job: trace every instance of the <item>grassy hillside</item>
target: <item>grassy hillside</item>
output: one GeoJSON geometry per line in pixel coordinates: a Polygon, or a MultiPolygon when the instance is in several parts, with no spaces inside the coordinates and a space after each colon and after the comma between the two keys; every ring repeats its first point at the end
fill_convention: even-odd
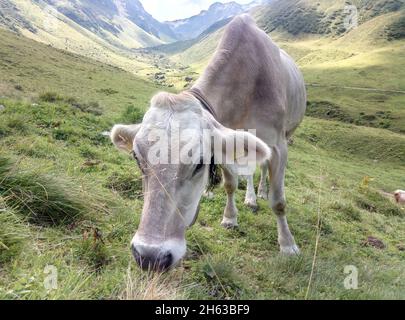
{"type": "Polygon", "coordinates": [[[61,50],[57,50],[53,48],[6,31],[0,29],[0,40],[2,44],[0,48],[0,96],[4,96],[21,99],[31,99],[35,100],[43,93],[55,93],[59,96],[66,98],[73,97],[85,103],[95,102],[99,104],[102,111],[108,114],[114,113],[119,108],[134,104],[144,105],[151,94],[159,89],[148,82],[117,68],[61,50]]]}
{"type": "Polygon", "coordinates": [[[11,6],[15,9],[8,12],[11,21],[0,21],[2,25],[13,29],[20,30],[30,37],[35,37],[46,43],[52,43],[60,39],[75,42],[79,45],[85,45],[85,42],[77,42],[79,36],[87,38],[91,42],[95,41],[112,49],[120,48],[125,50],[156,45],[166,43],[153,34],[146,31],[136,24],[123,8],[117,8],[113,1],[104,1],[102,6],[96,5],[91,1],[71,1],[69,3],[51,0],[31,0],[27,1],[15,0],[1,0],[0,5],[7,8],[11,6]],[[30,27],[27,29],[27,23],[21,23],[22,20],[29,22],[30,27]]]}
{"type": "Polygon", "coordinates": [[[148,41],[148,37],[152,37],[140,28],[121,17],[116,21],[116,25],[120,24],[125,28],[126,32],[116,37],[104,30],[103,33],[104,38],[93,32],[83,27],[67,17],[59,13],[55,10],[47,7],[40,1],[41,5],[31,1],[19,0],[4,0],[0,2],[1,9],[6,3],[12,3],[13,7],[4,9],[7,17],[7,19],[0,18],[0,28],[11,29],[33,40],[44,43],[53,47],[64,50],[90,58],[108,64],[114,65],[135,74],[146,77],[147,74],[156,70],[150,62],[150,58],[139,54],[133,54],[130,49],[161,44],[164,43],[156,39],[153,41],[148,41]]]}
{"type": "Polygon", "coordinates": [[[240,214],[240,228],[229,231],[219,227],[226,199],[222,188],[216,188],[214,200],[203,199],[198,222],[187,233],[189,247],[187,257],[178,268],[165,275],[147,275],[135,266],[128,245],[138,225],[142,206],[140,173],[131,158],[117,152],[102,133],[117,122],[132,123],[140,120],[150,97],[158,88],[125,72],[18,37],[1,31],[0,58],[2,76],[0,102],[0,169],[0,298],[11,299],[122,299],[233,298],[238,299],[261,298],[277,299],[294,298],[333,299],[404,298],[404,284],[405,210],[393,203],[388,194],[402,185],[405,166],[405,136],[382,129],[363,127],[307,117],[303,125],[298,131],[291,149],[287,178],[287,192],[290,225],[303,252],[300,257],[288,258],[279,256],[275,218],[264,201],[260,201],[260,210],[256,215],[243,205],[244,193],[242,181],[237,197],[240,214]],[[359,290],[346,290],[343,285],[346,265],[355,265],[359,271],[359,290]],[[44,271],[47,266],[56,266],[58,273],[58,290],[47,291],[44,286],[47,275],[44,271]],[[314,270],[312,266],[316,240],[319,235],[319,243],[314,270]]]}
{"type": "MultiPolygon", "coordinates": [[[[318,117],[343,121],[355,124],[382,128],[404,133],[405,123],[405,111],[403,107],[405,98],[405,69],[398,66],[405,65],[405,58],[403,54],[404,40],[389,40],[386,36],[390,26],[401,23],[403,15],[402,11],[383,14],[367,19],[356,28],[337,37],[328,35],[314,34],[304,34],[296,36],[286,31],[281,28],[270,33],[273,40],[290,54],[297,62],[304,74],[308,88],[310,104],[309,114],[318,117]],[[335,112],[328,112],[332,105],[335,112]]],[[[184,51],[171,56],[172,60],[190,67],[193,72],[200,73],[208,63],[225,29],[221,28],[184,51]]],[[[256,18],[260,22],[264,17],[262,12],[256,18]]]]}
{"type": "Polygon", "coordinates": [[[361,24],[381,15],[401,11],[404,7],[404,0],[356,0],[350,1],[340,0],[336,1],[330,0],[319,1],[313,0],[290,0],[286,1],[280,0],[275,0],[268,6],[258,9],[256,13],[258,17],[259,23],[267,32],[272,32],[281,29],[295,35],[304,33],[311,34],[317,34],[338,36],[344,34],[348,31],[345,24],[352,13],[356,12],[358,14],[357,21],[361,24]],[[351,12],[353,6],[357,9],[351,12]]]}

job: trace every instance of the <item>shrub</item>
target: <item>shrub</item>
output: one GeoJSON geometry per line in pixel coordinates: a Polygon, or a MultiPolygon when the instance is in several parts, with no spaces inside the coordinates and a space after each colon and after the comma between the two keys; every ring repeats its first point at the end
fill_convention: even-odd
{"type": "Polygon", "coordinates": [[[12,162],[4,158],[0,158],[0,194],[5,200],[7,206],[13,208],[18,212],[27,217],[28,221],[40,225],[57,225],[71,223],[88,212],[91,206],[89,199],[85,199],[83,194],[80,189],[69,181],[58,176],[49,175],[45,175],[35,172],[29,172],[15,171],[12,162]]]}
{"type": "Polygon", "coordinates": [[[229,298],[237,299],[239,297],[243,294],[244,289],[242,286],[242,282],[238,274],[234,268],[234,263],[223,257],[215,256],[212,258],[206,258],[209,259],[205,263],[201,264],[199,272],[203,274],[210,288],[209,291],[210,296],[220,299],[229,298]]]}
{"type": "Polygon", "coordinates": [[[28,129],[28,127],[26,123],[26,121],[22,116],[14,115],[7,120],[7,126],[8,128],[14,130],[19,132],[17,133],[27,133],[28,129]]]}
{"type": "Polygon", "coordinates": [[[389,26],[388,27],[386,31],[388,41],[389,40],[397,40],[405,38],[405,14],[404,14],[396,21],[389,26]]]}
{"type": "Polygon", "coordinates": [[[341,107],[331,102],[327,101],[308,101],[307,105],[308,105],[306,113],[309,116],[329,120],[335,120],[344,122],[349,123],[353,123],[354,119],[350,115],[343,111],[341,107]]]}
{"type": "Polygon", "coordinates": [[[100,240],[96,240],[92,237],[87,238],[83,240],[77,248],[77,254],[79,258],[87,263],[92,268],[96,271],[100,271],[104,266],[108,264],[109,260],[109,256],[108,251],[104,243],[100,240]]]}
{"type": "Polygon", "coordinates": [[[107,88],[105,89],[101,89],[96,92],[102,93],[108,96],[111,95],[119,93],[119,92],[111,88],[107,88]]]}
{"type": "Polygon", "coordinates": [[[144,115],[144,113],[138,108],[132,105],[129,105],[125,110],[122,115],[122,121],[125,123],[133,124],[140,123],[142,122],[144,115]]]}
{"type": "Polygon", "coordinates": [[[40,93],[39,99],[44,102],[52,102],[63,101],[63,98],[58,94],[54,92],[46,92],[41,94],[40,93]]]}
{"type": "Polygon", "coordinates": [[[338,202],[334,202],[330,207],[332,209],[340,213],[349,221],[361,221],[361,212],[351,204],[342,203],[338,202]]]}
{"type": "Polygon", "coordinates": [[[400,208],[378,192],[368,189],[358,193],[355,199],[356,205],[360,208],[369,212],[381,214],[387,216],[402,216],[404,215],[400,208]]]}
{"type": "Polygon", "coordinates": [[[143,194],[142,189],[142,178],[132,173],[121,173],[115,172],[108,178],[108,181],[105,185],[105,187],[110,189],[125,198],[133,199],[137,199],[141,198],[143,194]]]}
{"type": "Polygon", "coordinates": [[[98,102],[80,103],[78,102],[74,99],[70,98],[67,102],[73,107],[76,108],[85,113],[88,113],[98,116],[102,115],[102,111],[100,106],[98,102]]]}

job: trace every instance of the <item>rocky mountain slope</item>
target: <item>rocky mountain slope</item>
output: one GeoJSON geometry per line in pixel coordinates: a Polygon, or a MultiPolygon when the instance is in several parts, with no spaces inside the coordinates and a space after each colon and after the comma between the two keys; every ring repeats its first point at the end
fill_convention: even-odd
{"type": "Polygon", "coordinates": [[[63,1],[55,0],[0,0],[0,26],[13,31],[18,31],[34,39],[53,44],[56,39],[66,39],[68,43],[77,40],[78,35],[73,35],[71,29],[87,38],[93,38],[97,43],[107,44],[120,49],[128,49],[151,46],[174,41],[176,37],[168,25],[161,23],[155,19],[146,11],[138,0],[104,0],[100,1],[84,0],[67,0],[63,1]]]}
{"type": "Polygon", "coordinates": [[[197,37],[210,27],[216,23],[246,12],[259,5],[270,2],[267,0],[257,0],[245,5],[234,2],[224,3],[217,2],[211,5],[208,10],[204,10],[197,15],[184,19],[168,22],[167,23],[181,40],[189,40],[197,37]]]}

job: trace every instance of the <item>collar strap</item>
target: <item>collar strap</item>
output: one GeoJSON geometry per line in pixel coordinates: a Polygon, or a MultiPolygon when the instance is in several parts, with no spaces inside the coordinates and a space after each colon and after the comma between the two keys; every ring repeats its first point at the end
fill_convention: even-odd
{"type": "Polygon", "coordinates": [[[216,119],[217,119],[217,117],[213,107],[200,90],[194,87],[186,91],[188,91],[191,95],[192,95],[198,100],[199,100],[203,107],[216,119]]]}

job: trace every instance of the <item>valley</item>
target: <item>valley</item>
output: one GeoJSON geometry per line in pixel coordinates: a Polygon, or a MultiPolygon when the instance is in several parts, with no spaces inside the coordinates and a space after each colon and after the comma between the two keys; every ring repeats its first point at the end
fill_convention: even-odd
{"type": "MultiPolygon", "coordinates": [[[[339,26],[339,14],[332,24],[326,23],[343,2],[326,0],[316,10],[322,11],[311,32],[296,33],[286,21],[301,22],[302,10],[276,21],[263,7],[251,11],[261,27],[297,61],[306,79],[309,96],[307,116],[291,142],[286,182],[289,222],[303,253],[291,259],[278,254],[276,220],[266,201],[260,200],[256,215],[243,204],[246,182],[241,180],[237,196],[241,227],[227,231],[219,226],[227,197],[222,188],[217,186],[212,199],[203,198],[198,222],[187,232],[188,254],[177,268],[166,274],[151,274],[140,271],[132,260],[129,243],[139,223],[142,206],[142,174],[131,157],[118,152],[104,134],[116,123],[140,123],[152,96],[159,91],[179,91],[192,85],[207,64],[221,37],[226,20],[217,22],[197,38],[172,42],[170,33],[148,32],[146,47],[139,43],[134,33],[142,32],[132,22],[127,40],[107,39],[87,29],[86,24],[63,19],[56,31],[40,30],[42,13],[27,1],[13,1],[21,10],[16,18],[19,31],[0,30],[0,299],[351,299],[403,299],[405,292],[405,209],[393,201],[391,194],[405,183],[405,67],[404,43],[399,26],[403,12],[395,9],[397,1],[358,1],[361,24],[353,30],[340,34],[320,28],[339,26]],[[344,287],[346,266],[355,266],[359,272],[358,290],[349,290],[344,287]],[[57,269],[58,288],[50,291],[44,286],[47,265],[57,269]],[[27,11],[38,17],[28,19],[27,11]]],[[[283,12],[285,3],[312,7],[316,1],[276,1],[267,8],[283,12]]],[[[314,20],[313,15],[304,14],[304,18],[314,20]]],[[[40,4],[56,2],[37,0],[40,4]]]]}

